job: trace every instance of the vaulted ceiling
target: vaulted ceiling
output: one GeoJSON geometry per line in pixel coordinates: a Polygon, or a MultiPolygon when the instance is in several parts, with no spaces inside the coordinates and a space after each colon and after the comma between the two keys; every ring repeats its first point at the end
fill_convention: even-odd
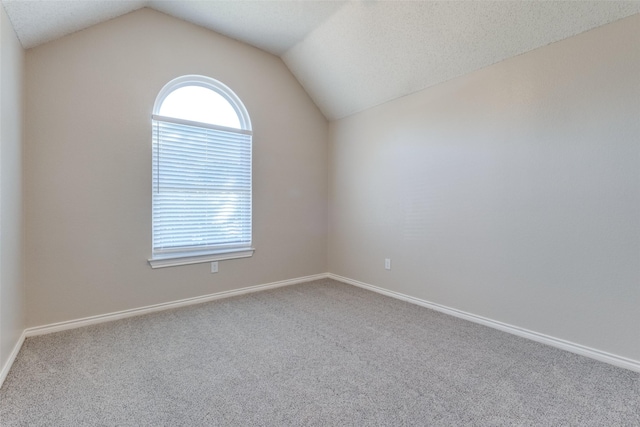
{"type": "Polygon", "coordinates": [[[280,56],[329,120],[337,119],[442,82],[528,51],[640,12],[640,1],[349,1],[323,1],[305,0],[283,1],[193,1],[131,0],[127,1],[81,0],[1,0],[23,46],[30,48],[143,7],[149,7],[204,27],[280,56]]]}

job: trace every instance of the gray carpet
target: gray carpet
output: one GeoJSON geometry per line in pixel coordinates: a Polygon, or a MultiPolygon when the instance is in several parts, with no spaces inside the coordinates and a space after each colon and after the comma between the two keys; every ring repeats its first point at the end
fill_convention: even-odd
{"type": "Polygon", "coordinates": [[[640,426],[640,375],[439,313],[330,280],[324,280],[27,339],[0,393],[0,424],[4,426],[344,426],[515,426],[640,426]]]}

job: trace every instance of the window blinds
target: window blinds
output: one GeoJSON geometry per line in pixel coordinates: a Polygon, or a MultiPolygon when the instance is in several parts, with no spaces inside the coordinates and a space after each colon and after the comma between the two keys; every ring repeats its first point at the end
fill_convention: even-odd
{"type": "Polygon", "coordinates": [[[153,254],[177,252],[213,251],[240,248],[251,247],[251,165],[252,139],[250,131],[189,122],[157,116],[153,116],[153,254]]]}

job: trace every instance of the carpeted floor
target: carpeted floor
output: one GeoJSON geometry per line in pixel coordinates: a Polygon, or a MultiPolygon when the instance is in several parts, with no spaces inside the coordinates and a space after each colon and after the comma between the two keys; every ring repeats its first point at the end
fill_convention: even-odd
{"type": "Polygon", "coordinates": [[[640,426],[640,374],[618,368],[433,311],[330,280],[324,280],[27,339],[0,393],[0,424],[4,426],[336,426],[560,426],[640,426]]]}

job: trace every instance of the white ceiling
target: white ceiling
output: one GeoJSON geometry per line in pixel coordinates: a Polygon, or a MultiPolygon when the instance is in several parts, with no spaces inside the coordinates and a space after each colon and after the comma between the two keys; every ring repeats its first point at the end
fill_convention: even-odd
{"type": "Polygon", "coordinates": [[[30,48],[143,7],[150,7],[260,48],[281,57],[328,119],[337,119],[531,50],[633,14],[640,13],[640,1],[338,1],[295,0],[291,1],[248,1],[74,0],[1,0],[23,46],[30,48]]]}

